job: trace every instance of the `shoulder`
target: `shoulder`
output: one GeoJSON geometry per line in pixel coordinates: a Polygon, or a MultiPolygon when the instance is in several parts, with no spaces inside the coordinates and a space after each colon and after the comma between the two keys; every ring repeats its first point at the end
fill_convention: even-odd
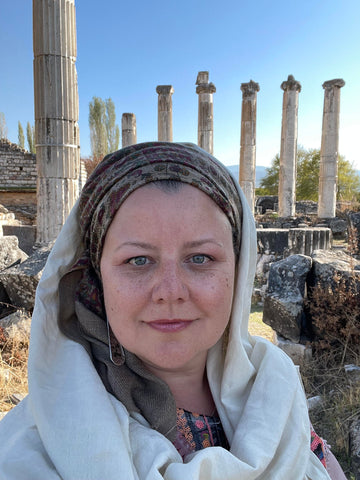
{"type": "Polygon", "coordinates": [[[5,416],[0,422],[0,470],[7,480],[16,480],[20,478],[25,478],[28,480],[39,480],[39,474],[45,475],[48,480],[59,480],[60,476],[56,472],[55,468],[52,463],[43,446],[29,410],[28,400],[25,399],[5,416]]]}

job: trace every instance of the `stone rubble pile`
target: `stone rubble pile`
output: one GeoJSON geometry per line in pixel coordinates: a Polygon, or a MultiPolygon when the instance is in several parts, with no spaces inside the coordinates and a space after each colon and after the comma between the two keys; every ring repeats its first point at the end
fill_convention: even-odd
{"type": "MultiPolygon", "coordinates": [[[[329,250],[316,250],[309,256],[297,254],[275,262],[270,265],[267,288],[265,293],[263,315],[263,321],[274,329],[275,333],[274,342],[290,356],[296,365],[302,365],[312,358],[311,339],[322,334],[315,329],[307,315],[306,300],[311,301],[307,294],[312,287],[319,285],[324,291],[334,285],[336,273],[346,282],[351,278],[354,283],[356,291],[360,292],[360,260],[343,251],[329,250]]],[[[351,421],[349,433],[349,449],[353,471],[359,473],[355,480],[360,480],[360,414],[351,421]]],[[[360,366],[354,365],[345,365],[344,372],[348,383],[360,383],[360,366]]],[[[308,399],[309,410],[315,409],[320,406],[322,401],[321,395],[308,399]]],[[[326,331],[326,314],[324,310],[324,330],[326,331]]]]}

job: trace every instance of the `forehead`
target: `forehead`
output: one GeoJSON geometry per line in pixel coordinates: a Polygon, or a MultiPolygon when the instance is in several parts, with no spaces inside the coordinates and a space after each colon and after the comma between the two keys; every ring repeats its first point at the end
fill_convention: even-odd
{"type": "Polygon", "coordinates": [[[154,185],[150,184],[139,188],[129,195],[117,212],[111,225],[114,230],[114,224],[132,230],[138,227],[148,228],[157,225],[163,229],[167,229],[171,228],[176,231],[176,226],[180,230],[190,226],[198,231],[205,228],[210,229],[231,230],[230,222],[227,217],[218,206],[210,197],[200,190],[188,184],[180,183],[175,190],[163,188],[158,184],[154,185]]]}

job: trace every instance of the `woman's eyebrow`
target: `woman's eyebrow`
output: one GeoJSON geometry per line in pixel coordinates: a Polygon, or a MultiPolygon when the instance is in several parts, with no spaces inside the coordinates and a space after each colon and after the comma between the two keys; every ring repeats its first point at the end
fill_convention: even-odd
{"type": "Polygon", "coordinates": [[[156,247],[153,245],[145,242],[135,241],[126,241],[119,245],[116,249],[117,250],[127,246],[135,247],[148,250],[156,250],[156,247]]]}
{"type": "Polygon", "coordinates": [[[202,245],[207,244],[209,243],[214,244],[218,246],[223,247],[223,244],[215,239],[210,237],[211,238],[206,238],[198,240],[187,242],[185,243],[185,247],[188,248],[194,248],[204,246],[202,245]]]}

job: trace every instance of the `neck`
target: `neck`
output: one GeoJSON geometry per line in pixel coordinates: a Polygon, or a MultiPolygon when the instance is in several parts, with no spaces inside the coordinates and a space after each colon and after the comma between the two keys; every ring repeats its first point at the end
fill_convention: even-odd
{"type": "Polygon", "coordinates": [[[209,386],[205,366],[201,369],[197,369],[185,371],[175,371],[157,370],[151,369],[153,373],[167,383],[175,399],[176,405],[179,408],[195,413],[207,415],[213,415],[215,408],[215,406],[209,386]]]}

